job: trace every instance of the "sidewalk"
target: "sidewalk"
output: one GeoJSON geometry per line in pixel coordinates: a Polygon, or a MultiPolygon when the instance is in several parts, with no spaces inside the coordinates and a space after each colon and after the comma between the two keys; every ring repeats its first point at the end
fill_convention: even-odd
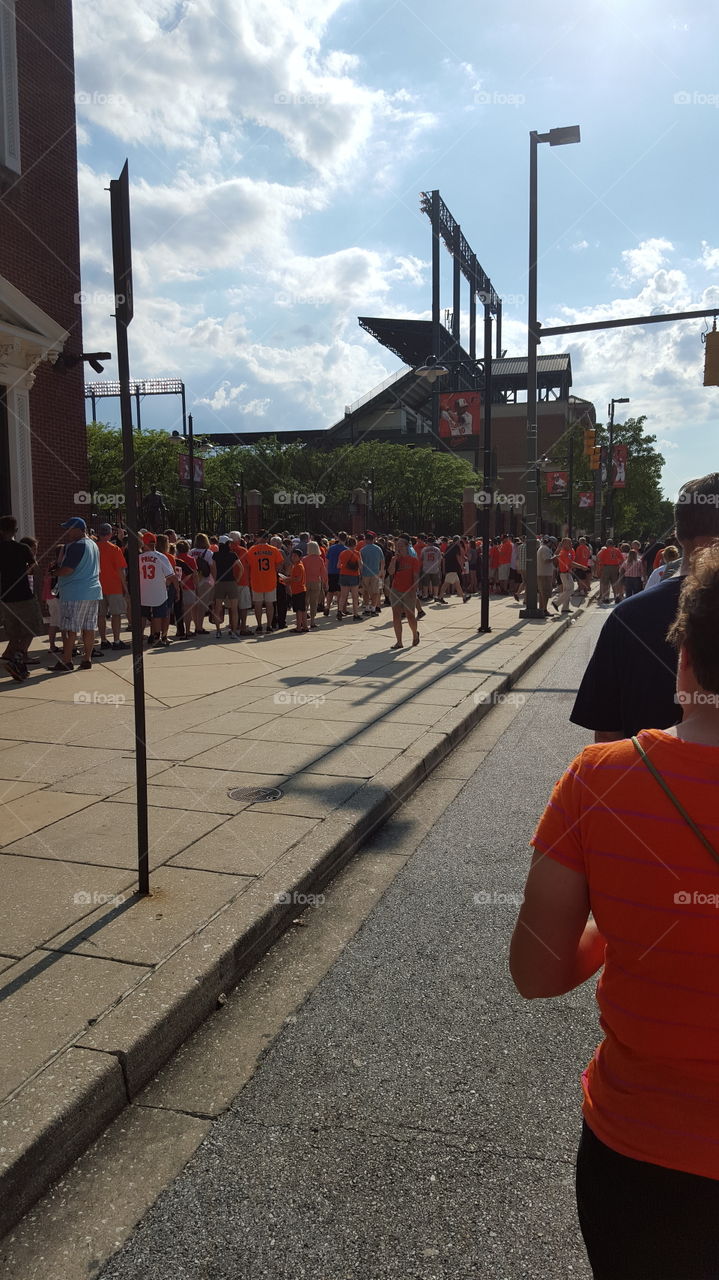
{"type": "Polygon", "coordinates": [[[0,1038],[6,1049],[0,1069],[2,1139],[0,1234],[5,1232],[151,1077],[303,907],[305,894],[316,892],[568,624],[566,619],[524,624],[512,599],[492,602],[492,635],[478,636],[478,602],[428,609],[419,648],[388,652],[394,639],[388,612],[362,623],[323,621],[319,631],[301,637],[288,632],[234,642],[207,637],[146,654],[152,896],[137,898],[131,658],[111,651],[90,671],[54,677],[39,667],[23,685],[3,681],[0,726],[0,792],[3,802],[2,870],[4,891],[0,919],[0,1038]]]}

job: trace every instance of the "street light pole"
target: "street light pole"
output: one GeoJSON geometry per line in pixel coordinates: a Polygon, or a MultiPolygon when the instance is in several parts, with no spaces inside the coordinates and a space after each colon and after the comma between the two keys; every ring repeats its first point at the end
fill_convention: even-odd
{"type": "MultiPolygon", "coordinates": [[[[482,518],[482,555],[480,575],[480,620],[479,633],[486,634],[492,632],[489,621],[490,605],[489,574],[489,548],[492,506],[494,499],[494,489],[492,471],[491,431],[492,427],[492,318],[490,306],[486,301],[484,307],[484,394],[483,417],[483,488],[484,504],[482,518]]],[[[479,440],[478,435],[476,441],[477,455],[479,440]]]]}
{"type": "Polygon", "coordinates": [[[613,536],[613,458],[614,436],[614,408],[616,403],[629,403],[629,397],[612,398],[608,407],[609,425],[609,433],[607,477],[606,523],[605,536],[613,536]]]}
{"type": "Polygon", "coordinates": [[[550,130],[547,134],[530,131],[529,198],[529,259],[528,282],[527,393],[527,503],[525,523],[526,543],[526,608],[519,613],[522,618],[537,619],[545,616],[538,606],[537,577],[537,528],[538,506],[537,453],[538,434],[537,429],[537,362],[539,339],[537,308],[537,150],[539,143],[547,142],[552,146],[580,142],[580,132],[578,126],[550,130]]]}

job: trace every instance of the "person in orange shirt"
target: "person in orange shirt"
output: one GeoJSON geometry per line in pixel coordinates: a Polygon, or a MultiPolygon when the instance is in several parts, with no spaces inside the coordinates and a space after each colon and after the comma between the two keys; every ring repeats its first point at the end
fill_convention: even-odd
{"type": "Polygon", "coordinates": [[[510,574],[513,545],[511,540],[508,534],[504,534],[498,548],[497,565],[497,578],[499,590],[502,594],[508,594],[510,586],[510,574]]]}
{"type": "Polygon", "coordinates": [[[257,623],[256,635],[262,635],[262,612],[265,607],[267,620],[266,633],[271,634],[277,593],[277,575],[284,562],[284,557],[281,550],[266,541],[266,531],[261,530],[256,534],[257,540],[248,552],[250,584],[257,623]]]}
{"type": "Polygon", "coordinates": [[[590,587],[590,570],[592,559],[591,550],[584,537],[580,537],[576,546],[574,555],[575,567],[575,574],[579,591],[582,597],[586,597],[589,593],[590,587]]]}
{"type": "Polygon", "coordinates": [[[291,566],[289,575],[280,574],[280,579],[287,584],[291,598],[291,604],[296,616],[296,629],[297,633],[308,632],[306,605],[306,578],[304,566],[302,562],[304,552],[299,548],[291,550],[290,557],[291,566]]]}
{"type": "Polygon", "coordinates": [[[624,560],[624,555],[611,538],[607,538],[606,543],[600,550],[597,556],[597,565],[599,569],[600,585],[600,604],[610,604],[610,586],[616,603],[619,597],[619,589],[618,584],[620,567],[624,560]]]}
{"type": "Polygon", "coordinates": [[[418,556],[410,554],[410,541],[407,535],[399,535],[395,541],[395,554],[390,563],[388,571],[391,579],[390,600],[396,642],[392,649],[398,650],[403,648],[402,635],[402,619],[406,617],[412,636],[412,646],[419,645],[420,639],[417,622],[417,585],[420,573],[421,560],[418,556]]]}
{"type": "Polygon", "coordinates": [[[695,554],[667,639],[679,650],[676,698],[684,713],[681,722],[666,730],[646,729],[632,737],[586,747],[558,782],[533,839],[534,852],[511,945],[510,968],[517,989],[527,1000],[569,993],[601,970],[596,995],[604,1036],[583,1075],[584,1123],[577,1163],[576,1191],[580,1224],[595,1280],[706,1280],[719,1274],[719,853],[716,796],[719,766],[719,547],[716,542],[695,554]]]}
{"type": "Polygon", "coordinates": [[[104,523],[99,526],[97,545],[98,546],[100,579],[103,595],[98,612],[98,625],[101,649],[123,650],[128,647],[120,638],[122,615],[126,611],[127,583],[127,565],[123,551],[112,540],[112,526],[108,523],[104,523]],[[112,645],[107,638],[107,619],[110,615],[113,638],[112,645]]]}
{"type": "Polygon", "coordinates": [[[490,584],[490,590],[498,591],[498,576],[500,549],[496,541],[490,545],[489,550],[490,584]]]}
{"type": "Polygon", "coordinates": [[[352,595],[353,615],[355,621],[361,620],[359,597],[359,590],[361,570],[361,558],[358,552],[355,538],[350,536],[347,540],[346,549],[339,554],[338,563],[339,584],[340,590],[337,617],[340,621],[345,616],[348,597],[352,595]]]}
{"type": "Polygon", "coordinates": [[[559,545],[555,560],[560,575],[561,589],[557,599],[551,601],[555,611],[567,614],[571,612],[570,603],[574,588],[574,582],[572,571],[576,564],[572,540],[566,536],[559,545]]]}

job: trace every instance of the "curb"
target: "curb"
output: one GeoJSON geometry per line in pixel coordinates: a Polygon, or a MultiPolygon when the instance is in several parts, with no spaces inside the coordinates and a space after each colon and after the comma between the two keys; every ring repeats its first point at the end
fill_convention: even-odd
{"type": "MultiPolygon", "coordinates": [[[[415,743],[363,785],[283,856],[259,881],[207,923],[60,1056],[47,1066],[2,1109],[3,1138],[0,1162],[0,1238],[8,1232],[30,1208],[137,1095],[217,1006],[221,996],[232,988],[291,925],[305,907],[296,905],[298,896],[320,891],[496,704],[570,626],[575,615],[555,622],[540,642],[516,662],[484,679],[476,677],[481,699],[476,690],[442,714],[415,743]]],[[[449,677],[462,670],[468,660],[465,656],[446,670],[449,677]]]]}

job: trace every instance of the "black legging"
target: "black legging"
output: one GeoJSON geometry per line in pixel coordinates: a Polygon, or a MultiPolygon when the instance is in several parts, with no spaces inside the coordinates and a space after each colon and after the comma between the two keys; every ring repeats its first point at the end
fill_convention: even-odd
{"type": "Polygon", "coordinates": [[[600,1141],[584,1123],[577,1157],[576,1192],[580,1225],[595,1280],[716,1280],[719,1275],[719,1180],[670,1169],[623,1156],[600,1141]]]}

